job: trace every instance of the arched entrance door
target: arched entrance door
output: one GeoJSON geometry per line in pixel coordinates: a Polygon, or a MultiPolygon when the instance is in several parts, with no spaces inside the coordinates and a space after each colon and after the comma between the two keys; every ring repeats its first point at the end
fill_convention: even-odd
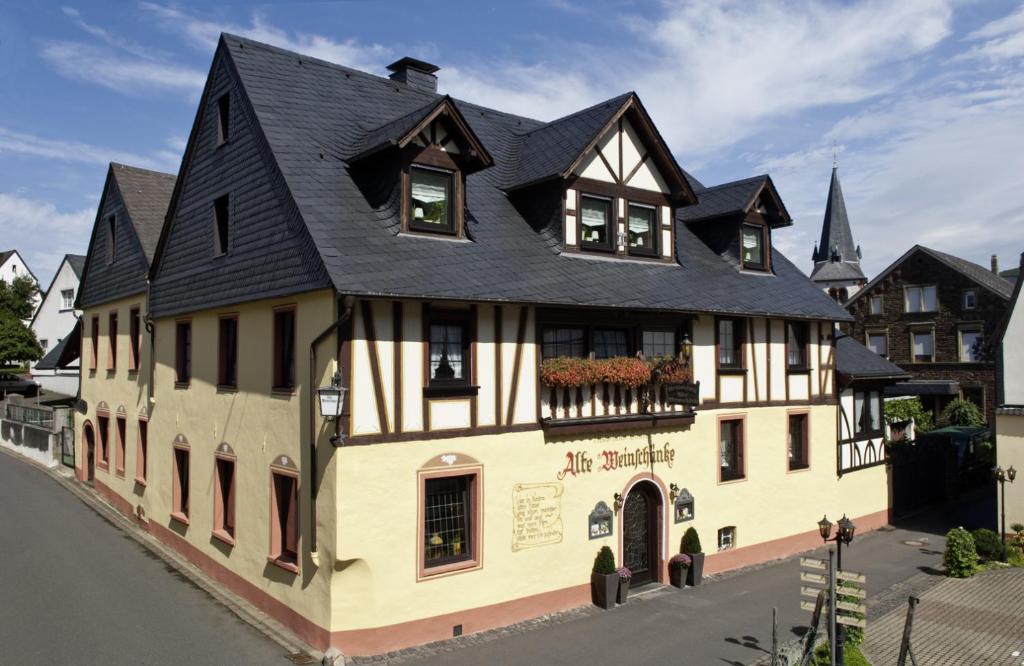
{"type": "Polygon", "coordinates": [[[635,586],[657,580],[660,563],[660,542],[659,515],[661,502],[659,493],[652,483],[644,481],[635,485],[628,494],[624,502],[622,515],[623,555],[624,565],[630,569],[633,576],[631,584],[635,586]]]}
{"type": "Polygon", "coordinates": [[[83,439],[85,450],[85,458],[84,462],[85,468],[85,480],[90,483],[94,481],[95,458],[95,438],[93,428],[87,423],[83,429],[83,439]]]}

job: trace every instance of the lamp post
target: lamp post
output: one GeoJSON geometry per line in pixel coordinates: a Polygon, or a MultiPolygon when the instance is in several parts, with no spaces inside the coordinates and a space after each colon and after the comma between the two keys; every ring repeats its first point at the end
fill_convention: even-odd
{"type": "MultiPolygon", "coordinates": [[[[834,541],[837,545],[837,571],[842,571],[842,545],[848,545],[852,542],[856,528],[852,521],[845,514],[838,522],[838,530],[835,537],[830,538],[833,525],[825,515],[818,523],[819,532],[824,542],[834,541]]],[[[837,625],[835,638],[836,650],[835,650],[837,666],[843,666],[845,662],[844,657],[845,629],[844,625],[837,625]]],[[[835,598],[831,602],[836,603],[835,598]]]]}
{"type": "Polygon", "coordinates": [[[1005,485],[1008,480],[1012,484],[1016,477],[1016,469],[1011,465],[1008,469],[1004,470],[998,466],[992,470],[994,477],[1000,486],[1001,494],[1000,500],[1001,504],[1001,527],[1000,531],[1001,553],[1001,562],[1007,562],[1007,551],[1005,541],[1006,530],[1005,519],[1005,485]]]}

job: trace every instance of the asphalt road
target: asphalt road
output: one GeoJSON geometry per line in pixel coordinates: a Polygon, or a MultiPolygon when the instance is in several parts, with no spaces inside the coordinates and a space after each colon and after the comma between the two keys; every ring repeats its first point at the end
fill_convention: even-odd
{"type": "MultiPolygon", "coordinates": [[[[751,663],[768,654],[771,646],[771,615],[773,606],[778,609],[780,644],[802,635],[811,613],[800,610],[799,561],[793,558],[728,576],[699,587],[680,590],[665,588],[610,611],[597,612],[583,617],[455,649],[402,660],[403,664],[422,666],[476,666],[480,664],[574,666],[581,664],[599,666],[683,664],[687,665],[726,664],[737,666],[751,663]]],[[[869,598],[908,578],[941,567],[945,527],[938,519],[923,517],[911,528],[887,529],[858,537],[843,552],[844,568],[866,574],[869,598]]],[[[828,557],[823,548],[815,556],[828,557]]]]}
{"type": "Polygon", "coordinates": [[[167,665],[236,664],[288,664],[283,649],[249,626],[77,499],[41,470],[0,453],[0,663],[6,665],[39,664],[167,665]]]}

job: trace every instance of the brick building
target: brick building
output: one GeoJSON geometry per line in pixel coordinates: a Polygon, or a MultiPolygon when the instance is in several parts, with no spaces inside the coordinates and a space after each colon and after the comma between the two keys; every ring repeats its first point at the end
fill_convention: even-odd
{"type": "Polygon", "coordinates": [[[996,273],[974,263],[917,244],[853,296],[845,305],[856,320],[847,327],[852,336],[910,373],[914,380],[900,387],[901,394],[918,394],[927,409],[933,409],[937,417],[950,400],[960,396],[969,399],[982,408],[987,422],[992,423],[995,406],[995,362],[992,343],[996,329],[1006,313],[1013,286],[996,273]]]}

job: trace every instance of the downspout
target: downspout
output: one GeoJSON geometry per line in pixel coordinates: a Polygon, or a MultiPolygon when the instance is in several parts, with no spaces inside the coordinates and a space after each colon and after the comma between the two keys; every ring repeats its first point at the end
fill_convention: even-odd
{"type": "Polygon", "coordinates": [[[308,386],[308,421],[310,438],[309,443],[310,462],[308,475],[311,491],[310,514],[310,555],[313,560],[317,562],[317,517],[316,504],[318,496],[317,462],[316,399],[314,385],[316,381],[315,375],[316,369],[316,349],[327,337],[335,331],[351,317],[355,301],[354,297],[349,294],[340,299],[342,311],[339,317],[323,331],[311,342],[309,351],[308,386]]]}
{"type": "Polygon", "coordinates": [[[143,320],[146,330],[149,334],[150,340],[149,372],[147,386],[147,400],[146,411],[147,417],[151,416],[154,399],[155,351],[155,326],[153,325],[151,313],[151,281],[147,276],[146,285],[146,313],[143,320]]]}

